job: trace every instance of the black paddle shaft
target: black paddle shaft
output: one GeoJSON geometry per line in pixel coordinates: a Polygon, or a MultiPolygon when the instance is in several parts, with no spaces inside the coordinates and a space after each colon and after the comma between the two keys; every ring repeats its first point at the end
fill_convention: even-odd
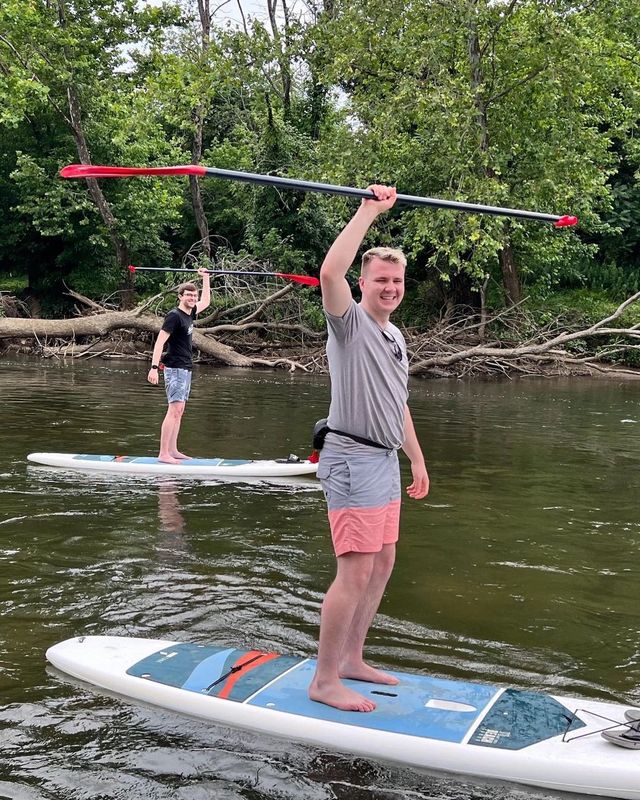
{"type": "MultiPolygon", "coordinates": [[[[205,167],[204,172],[209,175],[223,179],[241,181],[265,186],[269,186],[306,191],[310,191],[368,199],[376,199],[374,193],[369,190],[322,183],[240,171],[222,169],[211,167],[205,167]]],[[[561,217],[549,214],[524,210],[499,207],[417,196],[397,194],[397,202],[411,205],[432,207],[462,211],[539,220],[549,222],[557,222],[561,217]]]]}

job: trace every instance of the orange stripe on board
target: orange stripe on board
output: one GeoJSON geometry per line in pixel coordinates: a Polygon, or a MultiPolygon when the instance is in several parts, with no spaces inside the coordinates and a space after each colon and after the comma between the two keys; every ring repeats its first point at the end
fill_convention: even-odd
{"type": "Polygon", "coordinates": [[[255,668],[269,661],[279,657],[278,654],[267,654],[260,651],[249,651],[239,658],[233,666],[238,666],[256,656],[262,656],[246,666],[231,675],[225,683],[222,690],[215,696],[227,699],[238,680],[255,668]]]}

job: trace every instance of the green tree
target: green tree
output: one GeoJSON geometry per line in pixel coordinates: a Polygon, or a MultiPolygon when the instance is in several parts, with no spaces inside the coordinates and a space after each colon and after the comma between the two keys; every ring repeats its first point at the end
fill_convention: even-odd
{"type": "MultiPolygon", "coordinates": [[[[406,192],[561,213],[578,213],[586,230],[596,225],[611,193],[606,179],[618,166],[611,144],[611,130],[629,131],[631,93],[622,91],[613,105],[611,92],[636,79],[627,69],[621,77],[619,51],[604,46],[600,36],[609,3],[579,6],[558,0],[512,0],[508,3],[485,0],[358,0],[341,0],[331,25],[325,29],[325,46],[334,52],[327,79],[342,86],[352,117],[352,141],[334,161],[339,174],[394,182],[406,192]]],[[[499,274],[508,301],[516,301],[533,252],[537,263],[568,264],[571,271],[590,251],[571,231],[560,232],[536,224],[444,212],[411,211],[403,213],[404,241],[426,279],[428,272],[448,281],[457,273],[478,286],[489,272],[499,274]]],[[[623,42],[631,41],[620,19],[614,28],[623,42]]]]}
{"type": "Polygon", "coordinates": [[[90,164],[92,157],[112,163],[122,154],[131,157],[152,151],[157,157],[167,150],[163,134],[142,111],[135,81],[127,71],[128,47],[159,38],[168,24],[179,20],[175,7],[138,9],[134,0],[54,0],[7,0],[0,8],[0,123],[6,128],[29,124],[38,139],[44,128],[46,151],[39,144],[17,158],[14,173],[19,201],[15,210],[30,222],[34,235],[56,239],[59,252],[54,261],[64,275],[65,258],[88,257],[85,270],[102,270],[122,280],[129,260],[160,243],[159,230],[176,222],[176,201],[166,186],[155,190],[142,185],[135,191],[103,189],[94,179],[75,185],[54,182],[58,168],[71,159],[90,164]],[[80,195],[88,191],[98,214],[92,212],[80,195]],[[141,147],[140,130],[135,123],[150,137],[141,147]]]}

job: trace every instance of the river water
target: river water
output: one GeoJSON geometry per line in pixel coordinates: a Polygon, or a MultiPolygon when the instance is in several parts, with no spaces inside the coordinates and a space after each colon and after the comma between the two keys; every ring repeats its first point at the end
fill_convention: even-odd
{"type": "MultiPolygon", "coordinates": [[[[259,800],[532,799],[553,794],[406,769],[195,720],[112,697],[64,677],[45,665],[44,652],[54,642],[82,633],[153,637],[313,655],[322,596],[334,573],[323,498],[315,478],[281,484],[122,478],[74,473],[27,465],[26,454],[35,450],[154,455],[165,404],[162,390],[145,384],[146,365],[125,362],[75,364],[7,359],[0,361],[4,458],[0,471],[0,797],[16,799],[259,800]]],[[[397,566],[370,636],[367,655],[379,666],[639,704],[640,700],[640,606],[638,599],[640,460],[640,383],[555,379],[502,382],[413,381],[410,404],[430,469],[433,491],[422,501],[405,500],[397,566]]],[[[183,424],[182,449],[191,455],[266,458],[309,454],[310,427],[327,412],[329,389],[326,378],[266,372],[199,369],[183,424]]],[[[405,484],[410,482],[406,460],[402,461],[405,484]]]]}

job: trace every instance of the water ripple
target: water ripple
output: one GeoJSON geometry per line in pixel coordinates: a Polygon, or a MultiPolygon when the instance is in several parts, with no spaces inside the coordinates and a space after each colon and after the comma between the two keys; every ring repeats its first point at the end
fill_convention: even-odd
{"type": "MultiPolygon", "coordinates": [[[[0,613],[4,622],[0,634],[0,795],[21,800],[171,799],[274,800],[530,800],[554,795],[446,776],[435,776],[194,720],[125,701],[70,680],[45,665],[44,650],[52,643],[82,633],[129,635],[260,648],[308,656],[315,654],[321,601],[334,572],[323,497],[315,480],[284,482],[178,481],[76,473],[26,465],[25,454],[38,450],[153,454],[164,409],[161,395],[147,386],[139,365],[97,366],[3,361],[5,465],[0,476],[0,613]]],[[[434,486],[428,501],[404,503],[397,566],[368,641],[368,655],[382,667],[484,682],[638,702],[639,618],[635,561],[640,543],[637,501],[640,477],[637,449],[623,420],[636,419],[636,393],[620,385],[555,382],[536,384],[413,383],[412,402],[417,429],[426,446],[434,486]]],[[[254,458],[307,453],[310,425],[327,411],[328,385],[324,379],[221,370],[197,371],[183,433],[186,452],[254,458]]]]}

